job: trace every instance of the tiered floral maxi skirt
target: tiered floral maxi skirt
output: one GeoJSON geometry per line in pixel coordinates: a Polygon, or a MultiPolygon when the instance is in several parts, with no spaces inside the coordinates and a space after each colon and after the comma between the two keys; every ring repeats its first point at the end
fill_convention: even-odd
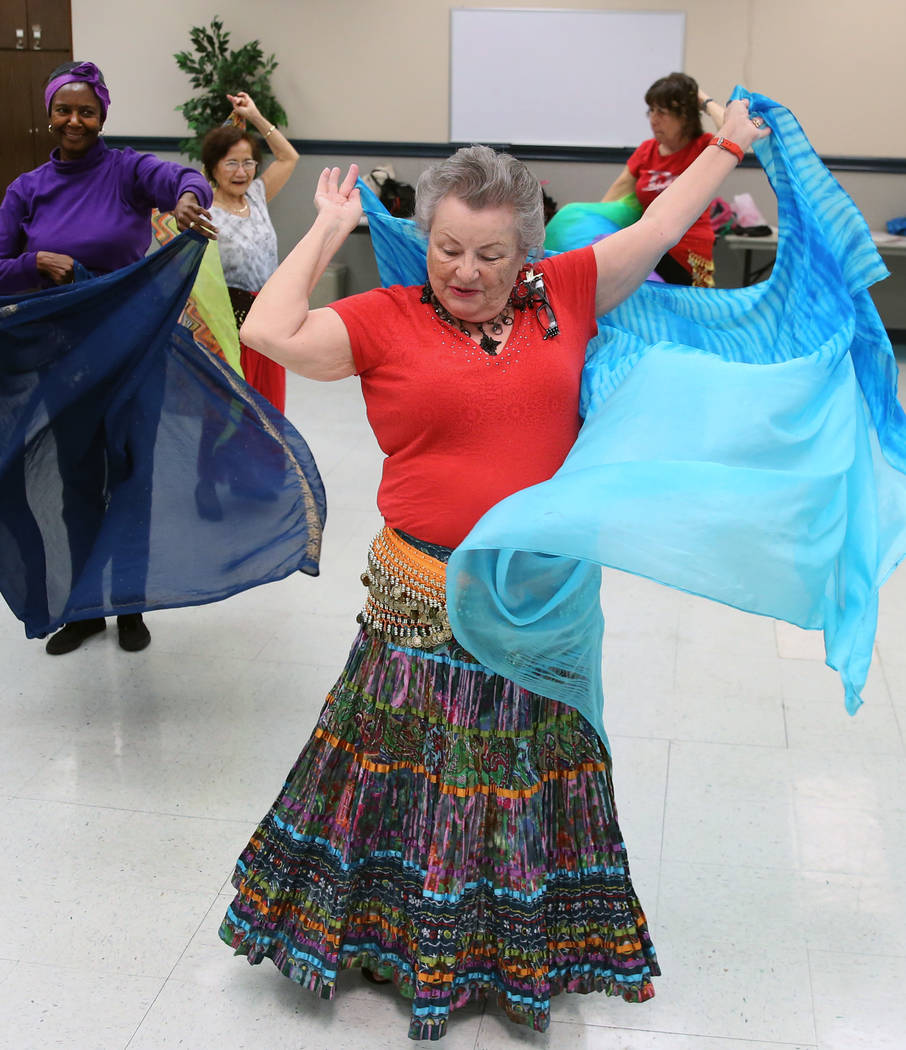
{"type": "Polygon", "coordinates": [[[574,709],[524,690],[474,661],[454,640],[426,651],[388,643],[359,631],[348,660],[280,794],[239,859],[233,879],[237,894],[222,923],[220,937],[253,965],[269,957],[284,975],[325,998],[333,998],[339,970],[360,965],[391,980],[412,1003],[410,1038],[436,1040],[444,1034],[450,1012],[475,997],[494,995],[511,1019],[544,1031],[550,1022],[550,997],[560,992],[602,992],[638,1002],[654,996],[651,978],[660,973],[643,912],[632,886],[614,802],[609,756],[594,730],[574,709]]]}

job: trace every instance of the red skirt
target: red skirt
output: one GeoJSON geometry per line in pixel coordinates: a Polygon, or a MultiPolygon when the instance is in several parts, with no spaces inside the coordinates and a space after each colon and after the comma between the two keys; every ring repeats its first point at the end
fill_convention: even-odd
{"type": "MultiPolygon", "coordinates": [[[[240,342],[240,362],[246,382],[273,404],[281,413],[285,414],[286,390],[286,373],[285,368],[251,348],[240,342]]],[[[240,328],[257,293],[242,289],[229,287],[228,289],[237,327],[240,328]]]]}
{"type": "Polygon", "coordinates": [[[286,368],[240,342],[241,366],[247,383],[269,400],[280,412],[285,414],[286,392],[286,368]]]}

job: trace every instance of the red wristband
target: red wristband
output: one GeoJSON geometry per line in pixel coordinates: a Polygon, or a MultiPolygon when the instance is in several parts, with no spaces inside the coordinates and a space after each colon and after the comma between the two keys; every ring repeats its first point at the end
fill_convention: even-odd
{"type": "Polygon", "coordinates": [[[742,162],[744,154],[743,149],[736,143],[722,136],[713,135],[708,144],[714,145],[731,153],[736,157],[738,162],[742,162]]]}

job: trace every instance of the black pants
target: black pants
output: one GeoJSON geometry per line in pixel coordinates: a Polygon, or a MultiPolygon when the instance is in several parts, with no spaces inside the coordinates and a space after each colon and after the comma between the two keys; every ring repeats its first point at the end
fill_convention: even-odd
{"type": "Polygon", "coordinates": [[[693,281],[692,274],[669,254],[664,254],[655,268],[655,272],[666,282],[671,284],[691,286],[693,281]]]}

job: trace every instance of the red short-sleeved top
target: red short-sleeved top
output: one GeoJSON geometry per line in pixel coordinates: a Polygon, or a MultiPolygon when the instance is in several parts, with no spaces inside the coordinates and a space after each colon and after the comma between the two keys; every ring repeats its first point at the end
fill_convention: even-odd
{"type": "Polygon", "coordinates": [[[488,355],[472,340],[438,318],[431,306],[420,302],[421,288],[396,286],[364,293],[330,304],[347,327],[370,423],[385,457],[377,505],[388,525],[430,542],[455,548],[488,509],[513,492],[549,478],[560,466],[579,433],[579,386],[587,342],[595,333],[594,302],[596,266],[592,248],[583,248],[538,263],[561,333],[547,341],[533,310],[515,311],[513,330],[499,356],[488,355]]]}
{"type": "MultiPolygon", "coordinates": [[[[635,193],[643,208],[647,208],[659,194],[699,156],[708,145],[713,136],[705,133],[692,140],[685,148],[665,156],[660,156],[657,140],[653,138],[642,143],[629,158],[627,165],[630,172],[636,179],[635,193]]],[[[688,260],[689,251],[693,252],[708,260],[713,258],[714,233],[710,224],[708,209],[696,221],[669,254],[688,270],[692,269],[688,260]]]]}

